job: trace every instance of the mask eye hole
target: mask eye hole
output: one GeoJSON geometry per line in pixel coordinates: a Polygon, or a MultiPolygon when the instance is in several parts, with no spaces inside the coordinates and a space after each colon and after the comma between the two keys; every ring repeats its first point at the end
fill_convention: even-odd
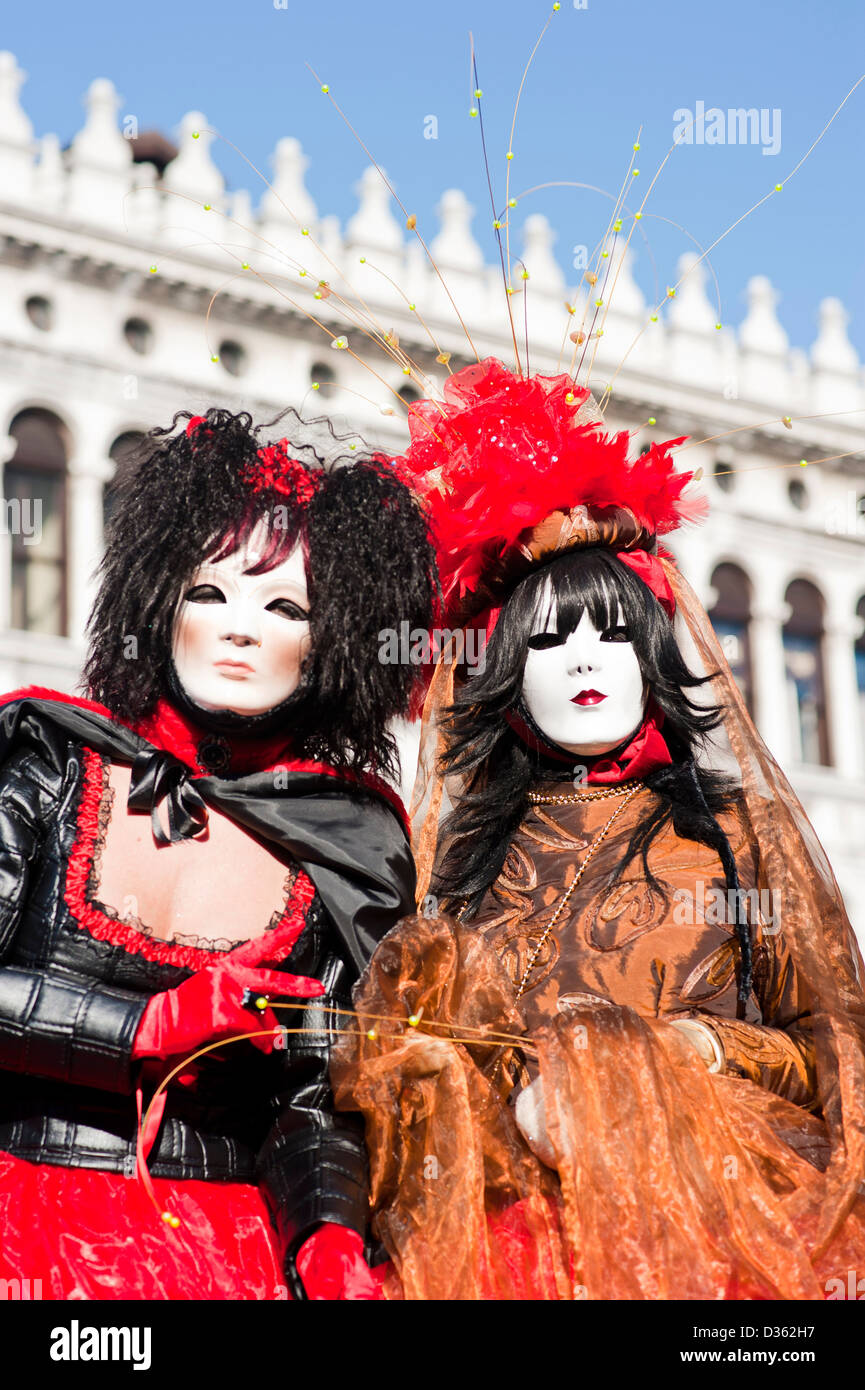
{"type": "Polygon", "coordinates": [[[604,630],[601,636],[601,641],[616,642],[630,642],[631,638],[630,629],[625,625],[614,625],[604,630]]]}
{"type": "Polygon", "coordinates": [[[565,638],[557,633],[544,632],[535,634],[529,638],[527,644],[530,649],[541,651],[565,644],[565,638]]]}
{"type": "Polygon", "coordinates": [[[273,612],[291,621],[308,622],[309,614],[297,603],[286,598],[279,598],[267,605],[267,612],[273,612]]]}
{"type": "Polygon", "coordinates": [[[185,595],[185,600],[189,602],[202,603],[226,603],[225,596],[217,586],[212,584],[200,584],[192,587],[185,595]]]}

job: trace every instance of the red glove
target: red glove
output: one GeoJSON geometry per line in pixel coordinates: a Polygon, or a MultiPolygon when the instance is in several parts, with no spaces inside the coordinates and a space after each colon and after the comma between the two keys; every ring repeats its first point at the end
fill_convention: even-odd
{"type": "Polygon", "coordinates": [[[377,1301],[383,1298],[381,1287],[387,1266],[375,1271],[370,1269],[363,1256],[363,1240],[357,1232],[341,1225],[329,1223],[321,1226],[301,1246],[296,1258],[296,1267],[308,1298],[315,1301],[377,1301]]]}
{"type": "MultiPolygon", "coordinates": [[[[312,978],[243,965],[237,961],[235,951],[230,957],[200,971],[177,987],[157,994],[148,1002],[133,1043],[133,1057],[167,1059],[191,1054],[207,1044],[260,1028],[278,1030],[280,1025],[274,1011],[268,1008],[262,1011],[242,1003],[246,987],[257,997],[263,994],[305,998],[319,997],[325,993],[322,983],[312,978]]],[[[262,1052],[271,1053],[276,1036],[263,1036],[250,1039],[262,1052]]]]}

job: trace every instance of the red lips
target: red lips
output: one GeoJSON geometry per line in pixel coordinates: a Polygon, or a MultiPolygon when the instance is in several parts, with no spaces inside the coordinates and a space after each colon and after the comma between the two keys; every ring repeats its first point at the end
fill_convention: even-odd
{"type": "Polygon", "coordinates": [[[572,699],[572,703],[584,706],[596,705],[606,698],[606,695],[595,690],[589,689],[579,693],[572,699]]]}

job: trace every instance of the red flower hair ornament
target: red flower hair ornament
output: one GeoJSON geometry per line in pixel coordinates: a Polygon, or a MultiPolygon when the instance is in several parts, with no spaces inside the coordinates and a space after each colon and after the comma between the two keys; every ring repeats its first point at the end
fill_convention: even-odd
{"type": "MultiPolygon", "coordinates": [[[[289,441],[281,440],[257,450],[258,463],[245,471],[245,480],[253,494],[270,489],[304,506],[308,504],[317,491],[321,475],[289,455],[289,441]]],[[[185,430],[186,436],[192,439],[206,422],[205,415],[190,418],[185,430]]],[[[212,431],[204,429],[201,437],[206,438],[212,431]]]]}
{"type": "Polygon", "coordinates": [[[247,479],[253,492],[256,493],[268,488],[306,506],[316,494],[320,480],[320,472],[314,472],[298,460],[291,457],[288,452],[288,441],[282,440],[258,450],[258,465],[247,472],[247,479]]]}
{"type": "Polygon", "coordinates": [[[654,444],[636,460],[628,457],[630,433],[604,434],[602,419],[587,389],[577,387],[569,375],[517,377],[494,357],[463,369],[446,380],[443,401],[423,400],[409,411],[410,447],[398,462],[428,508],[437,545],[442,586],[449,620],[465,623],[499,600],[531,565],[577,545],[607,543],[648,584],[671,617],[674,612],[673,596],[657,557],[657,537],[675,530],[681,523],[701,521],[707,512],[706,499],[682,497],[694,473],[677,472],[669,451],[686,437],[654,444]]]}

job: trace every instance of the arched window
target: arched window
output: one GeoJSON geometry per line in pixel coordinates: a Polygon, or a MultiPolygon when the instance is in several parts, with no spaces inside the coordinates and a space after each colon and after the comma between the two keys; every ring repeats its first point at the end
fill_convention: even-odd
{"type": "Polygon", "coordinates": [[[712,572],[711,583],[718,596],[709,616],[735,679],[749,710],[753,713],[750,639],[751,587],[746,573],[734,564],[722,563],[712,572]]]}
{"type": "Polygon", "coordinates": [[[337,392],[336,374],[334,369],[328,364],[319,361],[312,364],[310,371],[310,380],[313,385],[318,384],[318,393],[322,398],[329,399],[333,398],[337,392]]]}
{"type": "Polygon", "coordinates": [[[783,633],[787,687],[794,754],[800,761],[829,766],[830,759],[825,700],[825,682],[823,664],[823,599],[817,588],[809,581],[798,579],[789,584],[785,597],[792,610],[790,618],[784,626],[783,633]]]}
{"type": "Polygon", "coordinates": [[[736,483],[736,476],[734,468],[731,462],[722,459],[715,462],[713,470],[713,477],[716,485],[724,493],[732,492],[736,483]]]}
{"type": "Polygon", "coordinates": [[[220,343],[218,351],[219,360],[225,371],[234,376],[241,376],[247,371],[247,353],[243,346],[235,340],[226,339],[220,343]]]}
{"type": "Polygon", "coordinates": [[[16,629],[61,636],[67,633],[67,550],[66,537],[68,432],[60,419],[48,410],[30,408],[14,418],[9,431],[18,446],[4,469],[4,524],[11,538],[11,626],[16,629]]]}
{"type": "Polygon", "coordinates": [[[107,526],[113,515],[116,495],[115,485],[128,461],[132,458],[144,436],[143,432],[131,430],[123,433],[116,438],[109,449],[109,456],[116,465],[114,477],[103,487],[103,525],[107,526]]]}
{"type": "Polygon", "coordinates": [[[123,330],[125,340],[133,351],[140,355],[145,355],[152,351],[153,345],[153,329],[151,324],[146,320],[140,317],[134,316],[126,320],[123,330]]]}
{"type": "Polygon", "coordinates": [[[398,389],[397,393],[404,403],[409,405],[420,400],[421,395],[419,391],[414,385],[406,383],[398,389]]]}
{"type": "Polygon", "coordinates": [[[25,310],[30,321],[38,330],[45,332],[50,331],[53,325],[54,311],[51,301],[42,295],[34,295],[27,298],[25,302],[25,310]]]}

